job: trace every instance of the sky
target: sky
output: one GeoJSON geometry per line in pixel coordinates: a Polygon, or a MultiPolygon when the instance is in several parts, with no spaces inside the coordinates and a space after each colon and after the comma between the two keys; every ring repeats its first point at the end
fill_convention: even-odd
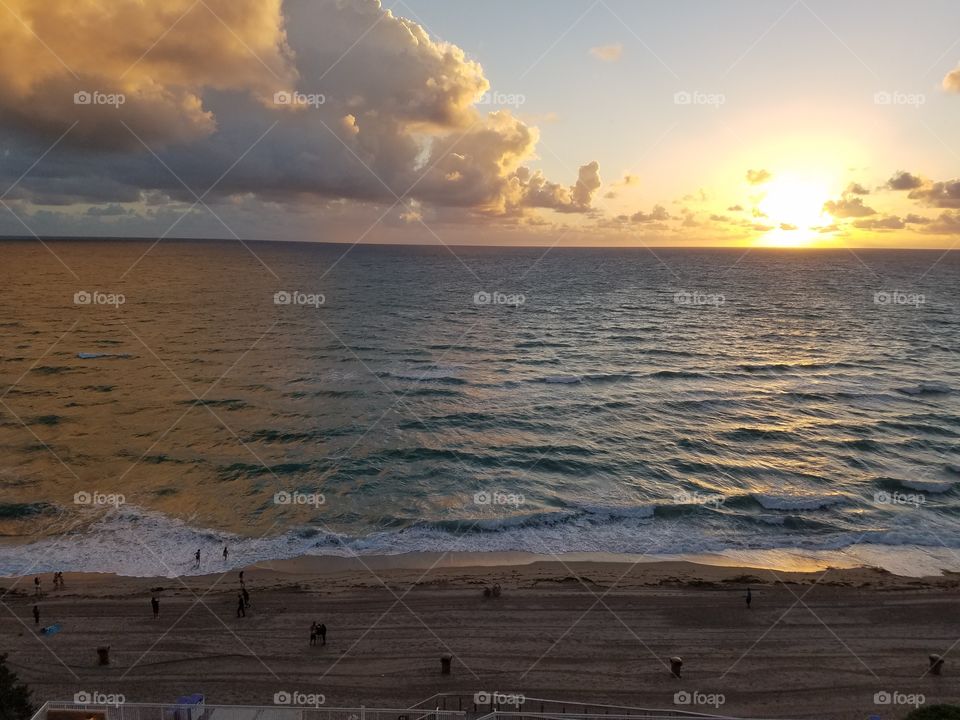
{"type": "Polygon", "coordinates": [[[23,236],[209,237],[296,241],[532,245],[856,247],[953,247],[960,236],[960,4],[952,1],[756,0],[654,2],[650,0],[58,0],[4,0],[0,14],[0,234],[23,236]]]}

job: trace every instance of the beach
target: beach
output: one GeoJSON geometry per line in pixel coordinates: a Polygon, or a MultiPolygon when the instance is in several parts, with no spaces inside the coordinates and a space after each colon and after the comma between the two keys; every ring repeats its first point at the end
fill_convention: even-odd
{"type": "Polygon", "coordinates": [[[570,562],[553,560],[489,566],[389,562],[311,559],[259,564],[243,570],[251,604],[246,617],[236,618],[238,572],[175,578],[136,578],[67,572],[63,589],[53,591],[52,575],[42,575],[41,626],[59,623],[62,631],[49,637],[35,633],[33,577],[3,579],[2,649],[11,668],[33,689],[35,701],[73,698],[78,691],[122,694],[127,702],[169,702],[182,695],[201,691],[209,703],[273,705],[275,693],[321,694],[327,707],[445,707],[469,709],[476,692],[525,696],[528,711],[547,700],[683,710],[755,718],[824,718],[903,717],[910,702],[956,702],[960,697],[951,649],[959,634],[956,615],[960,575],[904,577],[869,567],[798,572],[677,562],[570,562]],[[311,648],[308,634],[314,620],[328,626],[327,644],[311,648]],[[942,676],[926,673],[929,653],[947,655],[942,676]],[[670,676],[669,657],[683,658],[682,679],[670,676]],[[98,646],[110,646],[110,666],[97,666],[98,646]],[[875,705],[876,693],[888,693],[899,705],[875,705]],[[443,655],[453,656],[450,676],[440,674],[443,655]],[[160,618],[152,620],[150,597],[160,599],[160,618]],[[484,597],[484,587],[501,586],[500,597],[484,597]]]}

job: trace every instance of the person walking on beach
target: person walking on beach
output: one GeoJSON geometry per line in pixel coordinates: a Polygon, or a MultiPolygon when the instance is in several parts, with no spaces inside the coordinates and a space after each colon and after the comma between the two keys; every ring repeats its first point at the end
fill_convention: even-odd
{"type": "Polygon", "coordinates": [[[321,643],[324,647],[326,644],[326,637],[327,629],[325,624],[321,623],[318,628],[318,633],[320,637],[321,643]]]}
{"type": "Polygon", "coordinates": [[[34,580],[35,590],[35,596],[39,596],[42,594],[41,591],[40,578],[35,576],[34,580]]]}
{"type": "Polygon", "coordinates": [[[311,646],[315,646],[317,639],[317,623],[314,621],[311,625],[310,629],[309,644],[311,646]]]}
{"type": "Polygon", "coordinates": [[[239,580],[241,587],[244,587],[244,572],[242,569],[239,573],[239,580]]]}
{"type": "Polygon", "coordinates": [[[201,563],[201,550],[199,549],[198,548],[195,554],[195,568],[199,568],[201,563]]]}
{"type": "Polygon", "coordinates": [[[228,547],[225,545],[223,549],[223,559],[225,563],[228,559],[228,547]]]}
{"type": "Polygon", "coordinates": [[[237,617],[245,617],[245,603],[242,594],[238,592],[238,596],[237,617]]]}
{"type": "Polygon", "coordinates": [[[752,597],[752,593],[750,588],[748,587],[745,600],[746,600],[746,605],[749,610],[751,607],[752,597]]]}
{"type": "Polygon", "coordinates": [[[40,620],[40,613],[39,606],[35,604],[32,609],[35,625],[39,626],[40,620]]]}
{"type": "Polygon", "coordinates": [[[151,603],[153,614],[153,619],[159,619],[159,611],[160,605],[159,600],[156,596],[152,596],[151,603]]]}
{"type": "Polygon", "coordinates": [[[250,597],[249,593],[245,587],[242,590],[242,599],[244,604],[246,608],[250,608],[250,597]]]}

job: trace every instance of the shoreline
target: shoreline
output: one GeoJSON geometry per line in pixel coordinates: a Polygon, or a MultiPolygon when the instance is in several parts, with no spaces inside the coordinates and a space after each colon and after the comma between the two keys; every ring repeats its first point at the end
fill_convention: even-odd
{"type": "MultiPolygon", "coordinates": [[[[960,551],[944,547],[892,546],[863,544],[838,550],[813,550],[794,548],[755,550],[731,550],[713,553],[658,554],[654,555],[596,552],[571,552],[548,554],[519,551],[449,551],[359,555],[303,554],[287,558],[264,559],[235,564],[224,564],[217,558],[205,561],[198,571],[191,566],[187,572],[175,573],[170,565],[161,564],[172,572],[165,574],[136,574],[99,570],[63,570],[65,576],[97,576],[136,580],[165,580],[214,576],[253,570],[268,570],[280,574],[295,575],[398,570],[464,569],[524,567],[541,563],[651,566],[661,564],[686,563],[706,568],[723,568],[776,571],[783,573],[810,573],[834,570],[877,569],[902,578],[928,578],[960,573],[960,551]]],[[[0,581],[39,575],[49,575],[56,570],[46,567],[35,572],[0,574],[0,581]]]]}

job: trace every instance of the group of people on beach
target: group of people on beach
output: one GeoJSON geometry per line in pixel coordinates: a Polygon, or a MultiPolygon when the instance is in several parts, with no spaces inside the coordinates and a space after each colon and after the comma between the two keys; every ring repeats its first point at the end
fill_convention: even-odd
{"type": "MultiPolygon", "coordinates": [[[[63,590],[65,586],[64,585],[63,573],[58,571],[53,574],[53,590],[63,590]]],[[[35,575],[34,580],[35,596],[40,597],[43,595],[41,584],[41,578],[35,575]]]]}
{"type": "Polygon", "coordinates": [[[325,624],[314,621],[311,625],[310,632],[310,638],[309,642],[310,646],[316,646],[318,641],[319,641],[321,645],[326,645],[326,637],[327,629],[325,624]]]}
{"type": "MultiPolygon", "coordinates": [[[[198,548],[194,555],[194,569],[199,569],[201,566],[201,548],[198,548]]],[[[224,545],[222,552],[223,561],[226,562],[228,561],[229,553],[228,545],[224,545]]]]}

